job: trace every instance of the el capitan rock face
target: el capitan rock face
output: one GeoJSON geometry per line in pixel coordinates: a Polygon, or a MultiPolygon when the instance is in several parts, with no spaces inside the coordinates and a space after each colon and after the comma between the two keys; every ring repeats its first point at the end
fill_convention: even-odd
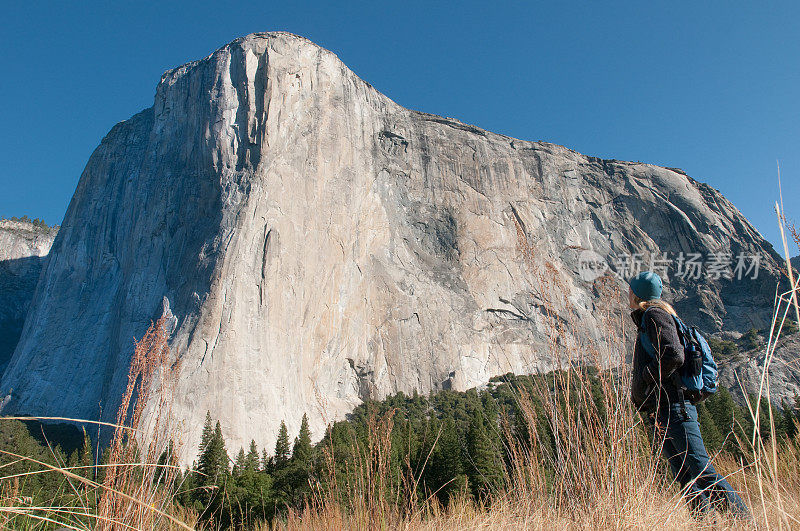
{"type": "Polygon", "coordinates": [[[56,240],[13,359],[0,385],[0,393],[11,393],[5,411],[83,418],[112,418],[126,381],[133,337],[141,337],[151,320],[168,312],[173,352],[182,361],[174,413],[183,420],[190,461],[207,411],[222,422],[229,448],[240,448],[254,438],[260,446],[271,445],[282,418],[295,433],[305,411],[317,436],[326,422],[341,417],[364,398],[447,387],[462,389],[483,383],[495,374],[551,369],[551,361],[536,355],[547,343],[543,314],[548,311],[517,247],[517,227],[523,227],[538,264],[551,263],[589,337],[597,336],[596,289],[579,275],[579,254],[588,248],[605,258],[632,253],[761,253],[762,259],[757,280],[671,280],[666,295],[690,321],[711,332],[766,326],[777,276],[776,253],[719,192],[676,171],[650,165],[596,159],[550,143],[519,141],[450,119],[403,109],[356,76],[335,55],[296,35],[269,32],[240,38],[203,59],[166,72],[158,86],[153,107],[113,127],[89,160],[56,240]]]}

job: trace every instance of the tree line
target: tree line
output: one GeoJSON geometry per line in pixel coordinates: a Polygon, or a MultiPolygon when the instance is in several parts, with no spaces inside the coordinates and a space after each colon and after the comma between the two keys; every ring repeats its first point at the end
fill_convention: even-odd
{"type": "MultiPolygon", "coordinates": [[[[302,419],[300,431],[291,445],[285,422],[281,424],[275,447],[271,453],[259,450],[255,442],[231,454],[227,451],[220,425],[208,414],[196,462],[186,473],[179,488],[178,502],[199,511],[203,518],[223,527],[260,519],[270,521],[290,508],[301,509],[306,502],[323,497],[332,480],[349,488],[339,489],[340,495],[350,496],[358,490],[351,487],[371,473],[386,493],[397,493],[401,482],[416,481],[416,500],[393,500],[410,505],[432,496],[446,506],[455,495],[465,494],[482,503],[490,501],[493,495],[502,491],[511,459],[509,437],[522,440],[529,431],[518,398],[522,389],[530,391],[533,407],[543,410],[546,402],[535,394],[553,388],[559,378],[552,374],[517,377],[510,373],[493,379],[485,389],[460,392],[446,390],[428,396],[396,394],[379,401],[367,401],[355,409],[346,420],[334,423],[318,444],[312,444],[306,415],[302,419]],[[379,449],[373,447],[385,436],[384,470],[369,470],[379,449]]],[[[747,459],[747,447],[754,425],[747,407],[736,403],[728,390],[723,388],[719,392],[697,406],[699,420],[707,448],[712,455],[720,451],[747,459]]],[[[776,433],[770,433],[769,409],[762,400],[760,428],[762,438],[790,439],[797,437],[800,418],[800,400],[799,396],[792,404],[784,403],[782,410],[772,406],[776,433]]],[[[586,370],[596,405],[603,407],[599,380],[596,369],[586,370]]],[[[555,453],[555,437],[542,414],[542,425],[538,427],[555,453]]]]}
{"type": "MultiPolygon", "coordinates": [[[[270,450],[260,449],[253,440],[247,448],[228,449],[219,421],[207,414],[195,462],[163,488],[173,490],[175,503],[198,512],[201,520],[215,528],[237,527],[258,521],[271,521],[316,500],[368,496],[409,508],[432,497],[445,506],[456,496],[466,496],[485,504],[504,489],[515,448],[528,443],[530,415],[524,414],[519,397],[524,394],[530,397],[530,407],[536,410],[541,455],[555,455],[559,451],[557,430],[552,430],[553,407],[565,415],[583,415],[586,407],[596,407],[600,415],[607,415],[601,376],[595,368],[586,368],[579,375],[589,388],[589,403],[576,409],[563,402],[575,389],[563,390],[564,372],[527,376],[509,374],[492,379],[486,387],[462,392],[445,390],[427,396],[398,393],[380,401],[366,400],[345,419],[331,425],[321,440],[313,445],[307,416],[303,415],[299,432],[293,439],[282,421],[275,445],[270,450]],[[397,499],[396,492],[410,492],[407,499],[397,499]]],[[[754,426],[747,406],[737,404],[725,388],[696,407],[706,446],[711,454],[722,451],[747,460],[747,445],[754,426]]],[[[52,450],[32,437],[25,425],[16,421],[0,422],[0,443],[5,449],[46,462],[77,467],[80,473],[101,481],[104,468],[95,466],[91,439],[83,432],[83,443],[69,454],[58,448],[52,450]]],[[[800,397],[773,410],[775,433],[770,433],[769,410],[762,402],[760,428],[762,438],[784,440],[797,438],[800,419],[800,397]]],[[[70,503],[71,490],[46,473],[24,477],[24,490],[40,501],[70,503]]],[[[2,454],[0,464],[7,475],[30,469],[30,464],[2,454]]],[[[171,444],[158,460],[162,465],[177,462],[171,444]]]]}
{"type": "Polygon", "coordinates": [[[24,222],[29,223],[38,228],[45,229],[58,228],[58,225],[50,226],[43,220],[39,218],[30,219],[26,214],[21,217],[12,216],[9,220],[13,222],[24,222]]]}

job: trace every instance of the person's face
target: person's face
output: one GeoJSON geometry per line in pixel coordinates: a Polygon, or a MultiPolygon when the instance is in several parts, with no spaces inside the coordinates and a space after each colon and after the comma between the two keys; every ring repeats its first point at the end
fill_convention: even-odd
{"type": "Polygon", "coordinates": [[[632,310],[638,308],[638,305],[636,303],[636,298],[634,294],[630,288],[629,288],[628,292],[629,306],[632,310]]]}

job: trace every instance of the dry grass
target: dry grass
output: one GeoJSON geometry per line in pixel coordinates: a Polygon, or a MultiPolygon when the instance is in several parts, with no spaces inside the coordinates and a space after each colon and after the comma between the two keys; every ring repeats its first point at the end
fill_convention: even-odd
{"type": "MultiPolygon", "coordinates": [[[[31,472],[0,478],[0,529],[45,529],[57,525],[67,529],[111,531],[137,529],[194,529],[182,521],[182,517],[189,519],[189,514],[173,516],[172,490],[168,488],[173,482],[179,469],[173,457],[164,463],[157,463],[170,441],[170,403],[177,367],[168,368],[167,337],[162,317],[148,329],[141,341],[136,342],[131,361],[128,384],[118,411],[116,424],[96,423],[114,428],[108,464],[89,467],[101,470],[104,480],[98,481],[86,477],[86,466],[53,465],[2,450],[5,455],[32,464],[31,472]],[[57,474],[74,494],[70,506],[38,506],[32,504],[32,498],[23,496],[19,492],[20,478],[41,473],[57,474]],[[144,408],[149,402],[155,409],[151,415],[146,415],[150,422],[142,425],[144,408]]],[[[71,421],[75,419],[45,418],[41,419],[71,421]]]]}
{"type": "Polygon", "coordinates": [[[110,464],[104,478],[98,511],[97,531],[110,531],[130,527],[137,529],[156,529],[172,518],[168,514],[172,507],[171,489],[163,487],[172,485],[179,470],[174,453],[168,450],[172,434],[170,425],[172,400],[171,391],[175,388],[174,381],[178,373],[178,367],[169,368],[167,334],[165,330],[165,317],[162,317],[148,329],[141,341],[137,342],[131,361],[128,384],[118,411],[117,426],[128,426],[130,430],[116,429],[110,447],[110,464]],[[147,425],[142,425],[142,412],[149,403],[156,409],[146,417],[152,421],[147,425]],[[167,461],[159,465],[159,459],[167,451],[167,461]],[[156,395],[157,403],[148,399],[156,395]],[[154,383],[159,383],[157,390],[153,388],[154,383]],[[136,393],[141,398],[133,400],[136,393]],[[127,466],[132,462],[139,466],[127,466]]]}

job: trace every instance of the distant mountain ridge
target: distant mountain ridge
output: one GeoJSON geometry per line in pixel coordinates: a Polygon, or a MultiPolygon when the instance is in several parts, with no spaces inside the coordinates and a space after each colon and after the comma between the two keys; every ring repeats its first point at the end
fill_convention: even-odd
{"type": "Polygon", "coordinates": [[[21,220],[0,219],[0,375],[2,375],[19,339],[31,300],[43,266],[58,229],[57,227],[49,227],[40,221],[21,220]]]}

